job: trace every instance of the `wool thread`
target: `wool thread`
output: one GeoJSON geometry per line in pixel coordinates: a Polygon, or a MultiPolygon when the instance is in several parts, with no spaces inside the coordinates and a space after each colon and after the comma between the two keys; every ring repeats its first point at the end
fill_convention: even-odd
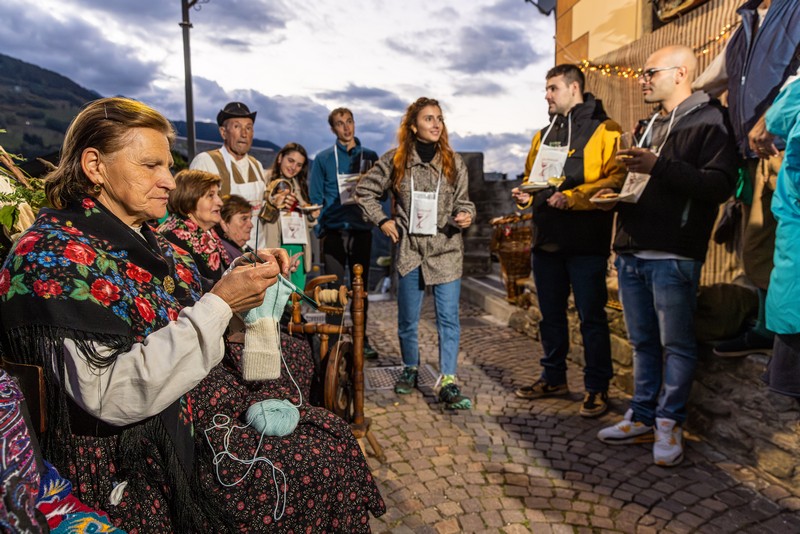
{"type": "Polygon", "coordinates": [[[250,406],[246,414],[246,419],[247,423],[261,433],[270,436],[285,436],[292,433],[295,429],[299,421],[299,410],[290,401],[283,399],[266,399],[250,406]]]}
{"type": "MultiPolygon", "coordinates": [[[[218,413],[212,417],[212,426],[204,430],[205,437],[214,454],[212,461],[217,479],[222,486],[231,487],[242,483],[258,462],[265,462],[272,470],[272,480],[277,496],[273,514],[275,521],[281,519],[285,512],[288,489],[288,481],[285,472],[276,466],[269,458],[259,455],[265,436],[284,436],[290,434],[295,430],[300,418],[299,409],[304,401],[301,388],[294,378],[285,360],[278,335],[277,347],[283,365],[290,379],[298,391],[299,401],[296,406],[287,399],[266,399],[250,406],[246,413],[247,424],[243,426],[235,425],[228,415],[218,413]],[[240,458],[231,452],[230,444],[234,430],[244,430],[251,426],[260,433],[260,438],[252,458],[246,459],[240,458]],[[227,459],[247,467],[245,473],[234,482],[223,482],[220,471],[222,462],[227,459]],[[218,430],[223,432],[223,450],[216,453],[209,433],[218,430]]],[[[273,316],[277,310],[278,304],[276,300],[273,305],[273,316]]],[[[268,289],[277,291],[278,283],[268,289]]]]}

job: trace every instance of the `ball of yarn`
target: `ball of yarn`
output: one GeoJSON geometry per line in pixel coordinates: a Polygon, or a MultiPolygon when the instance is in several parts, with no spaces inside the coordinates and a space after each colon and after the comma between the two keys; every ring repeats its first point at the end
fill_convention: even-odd
{"type": "Polygon", "coordinates": [[[295,429],[299,421],[300,416],[299,411],[289,400],[268,399],[254,404],[250,406],[246,413],[246,421],[254,428],[262,434],[273,436],[285,436],[292,433],[295,429]]]}

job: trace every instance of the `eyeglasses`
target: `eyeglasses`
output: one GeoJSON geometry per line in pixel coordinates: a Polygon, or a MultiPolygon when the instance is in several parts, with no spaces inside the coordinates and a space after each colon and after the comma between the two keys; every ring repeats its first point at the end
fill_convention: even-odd
{"type": "Polygon", "coordinates": [[[677,66],[670,66],[672,67],[651,68],[644,71],[638,75],[638,79],[642,80],[642,79],[646,82],[650,82],[653,75],[659,72],[663,71],[677,69],[681,67],[677,66]]]}

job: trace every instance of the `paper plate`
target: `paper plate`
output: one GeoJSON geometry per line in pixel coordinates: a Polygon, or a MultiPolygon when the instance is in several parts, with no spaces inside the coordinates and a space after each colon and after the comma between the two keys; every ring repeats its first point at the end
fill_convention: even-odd
{"type": "Polygon", "coordinates": [[[603,204],[614,203],[625,200],[629,199],[632,195],[617,195],[611,198],[590,198],[590,202],[598,204],[603,204]]]}
{"type": "Polygon", "coordinates": [[[546,182],[528,182],[520,186],[520,190],[527,192],[539,191],[548,188],[552,186],[546,182]]]}

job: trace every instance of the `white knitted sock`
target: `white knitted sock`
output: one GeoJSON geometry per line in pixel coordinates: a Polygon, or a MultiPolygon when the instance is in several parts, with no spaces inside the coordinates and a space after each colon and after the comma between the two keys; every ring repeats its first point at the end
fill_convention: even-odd
{"type": "Polygon", "coordinates": [[[276,379],[280,377],[281,369],[280,334],[278,320],[271,317],[262,317],[252,323],[246,324],[245,341],[242,358],[243,378],[248,381],[259,381],[276,379]]]}

